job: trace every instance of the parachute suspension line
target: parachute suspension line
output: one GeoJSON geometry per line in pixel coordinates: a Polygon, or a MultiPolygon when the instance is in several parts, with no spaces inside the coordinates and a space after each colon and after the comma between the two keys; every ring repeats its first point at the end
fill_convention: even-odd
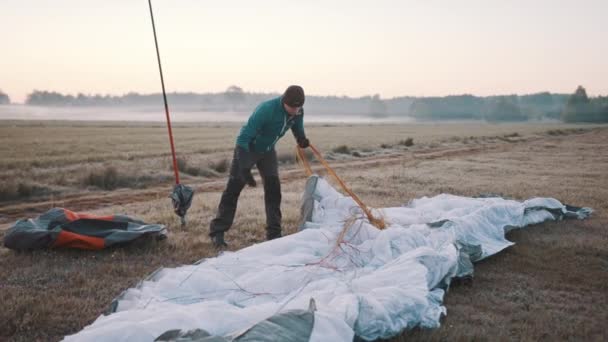
{"type": "MultiPolygon", "coordinates": [[[[377,218],[373,216],[370,209],[360,200],[358,196],[351,191],[344,182],[329,165],[316,147],[311,144],[309,146],[317,160],[324,166],[328,173],[332,175],[337,181],[341,187],[358,205],[363,211],[367,217],[370,223],[380,229],[386,228],[386,223],[382,217],[377,218]]],[[[313,173],[303,149],[297,146],[296,157],[302,164],[308,177],[311,176],[313,173]]]]}
{"type": "Polygon", "coordinates": [[[151,0],[148,0],[153,31],[157,57],[160,74],[161,83],[167,124],[170,143],[172,155],[173,167],[175,178],[176,184],[180,184],[178,167],[174,144],[171,124],[168,105],[165,88],[163,75],[160,56],[157,38],[151,0]]]}
{"type": "Polygon", "coordinates": [[[313,172],[310,165],[308,160],[304,152],[304,149],[297,147],[296,148],[296,160],[300,163],[301,163],[304,168],[306,175],[309,177],[313,175],[313,172]]]}

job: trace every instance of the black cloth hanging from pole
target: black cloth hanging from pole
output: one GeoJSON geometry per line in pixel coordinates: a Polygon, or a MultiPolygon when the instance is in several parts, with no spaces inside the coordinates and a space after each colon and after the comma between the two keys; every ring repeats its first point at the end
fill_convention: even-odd
{"type": "Polygon", "coordinates": [[[185,216],[191,205],[192,199],[195,191],[190,187],[182,184],[180,184],[178,166],[173,139],[168,105],[165,88],[161,62],[155,26],[151,0],[148,0],[153,31],[157,57],[161,81],[168,131],[172,155],[173,167],[175,175],[176,185],[174,186],[172,194],[169,196],[172,200],[175,213],[180,216],[182,225],[186,224],[185,216]]]}

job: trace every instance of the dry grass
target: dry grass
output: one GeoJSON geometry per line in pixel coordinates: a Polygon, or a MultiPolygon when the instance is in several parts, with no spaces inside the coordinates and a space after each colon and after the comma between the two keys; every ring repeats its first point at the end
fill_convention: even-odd
{"type": "MultiPolygon", "coordinates": [[[[401,140],[397,143],[400,145],[406,146],[407,147],[412,146],[414,145],[413,140],[413,138],[409,137],[407,139],[401,140]]],[[[457,141],[459,140],[454,140],[457,141]]]]}
{"type": "Polygon", "coordinates": [[[340,145],[338,146],[333,148],[331,151],[335,153],[344,154],[351,154],[351,149],[349,146],[345,145],[340,145]]]}
{"type": "MultiPolygon", "coordinates": [[[[530,126],[432,125],[393,126],[308,127],[312,142],[324,150],[347,143],[349,147],[369,151],[371,163],[363,163],[361,158],[353,158],[335,170],[367,205],[379,207],[398,206],[414,198],[447,192],[469,196],[484,193],[498,193],[518,199],[540,196],[555,197],[569,204],[593,207],[596,211],[590,220],[548,223],[509,234],[515,246],[477,265],[472,285],[453,286],[444,300],[449,313],[439,329],[430,331],[414,330],[392,340],[607,340],[605,324],[608,320],[608,172],[608,128],[570,132],[566,126],[530,126]],[[402,150],[397,143],[405,137],[413,137],[417,145],[402,150]],[[397,146],[383,154],[376,150],[382,142],[397,146]],[[347,135],[362,134],[364,139],[345,139],[347,135]],[[558,136],[545,134],[550,130],[560,129],[558,136]]],[[[55,340],[80,330],[105,310],[113,298],[159,267],[172,267],[216,255],[207,236],[209,222],[215,213],[225,175],[215,177],[220,186],[205,188],[194,197],[187,227],[181,228],[165,195],[143,201],[100,208],[90,207],[91,211],[102,214],[123,213],[170,226],[169,238],[164,242],[145,241],[126,248],[117,248],[96,252],[54,250],[18,253],[0,247],[0,338],[16,341],[55,340]]],[[[36,147],[3,125],[0,136],[2,153],[21,148],[23,153],[9,154],[3,162],[20,160],[24,163],[26,176],[41,175],[41,179],[60,179],[54,173],[79,170],[82,164],[111,163],[119,169],[147,165],[147,171],[171,175],[166,151],[155,157],[149,146],[166,146],[164,127],[135,126],[126,128],[93,126],[77,127],[51,126],[51,130],[62,132],[65,141],[59,142],[61,134],[41,134],[41,126],[18,124],[17,131],[27,137],[46,137],[36,147]],[[92,143],[106,159],[96,163],[82,161],[95,155],[72,156],[67,166],[56,166],[57,159],[68,158],[48,145],[53,141],[60,152],[71,140],[92,143]],[[112,145],[115,139],[131,146],[114,155],[93,132],[106,134],[108,144],[120,149],[122,144],[112,145]],[[40,166],[32,166],[37,149],[50,153],[48,158],[41,157],[40,166]],[[15,140],[4,138],[9,131],[15,140]],[[128,160],[127,156],[145,156],[128,160]]],[[[200,165],[230,157],[237,126],[201,126],[176,128],[178,149],[188,153],[188,162],[200,165]],[[214,134],[216,142],[204,134],[214,134]]],[[[261,187],[243,191],[233,229],[226,234],[231,249],[236,250],[264,240],[265,221],[261,187]]],[[[285,233],[295,233],[299,212],[299,198],[305,181],[303,176],[288,176],[283,182],[283,212],[285,233]]],[[[0,168],[4,181],[17,173],[14,168],[0,168]]],[[[293,151],[293,142],[286,138],[279,151],[293,151]]],[[[281,165],[284,178],[295,164],[281,165]]],[[[195,183],[207,181],[203,177],[187,179],[195,183]]],[[[73,148],[86,150],[84,142],[73,148]]]]}
{"type": "MultiPolygon", "coordinates": [[[[173,175],[166,127],[159,123],[119,123],[0,121],[0,184],[7,182],[35,185],[44,191],[34,191],[28,196],[0,196],[0,201],[18,201],[24,197],[45,197],[81,193],[87,184],[81,180],[88,178],[91,170],[99,170],[111,165],[120,174],[130,179],[117,186],[141,188],[171,182],[173,175]]],[[[378,152],[380,146],[388,153],[409,146],[408,138],[416,142],[415,148],[425,148],[437,143],[461,145],[460,137],[469,137],[477,143],[491,144],[501,139],[514,139],[502,136],[515,132],[526,137],[547,133],[569,134],[569,130],[587,127],[561,124],[519,124],[497,125],[479,123],[381,125],[361,124],[327,124],[306,126],[312,143],[326,153],[338,148],[335,158],[342,160],[348,157],[367,157],[378,152]]],[[[231,160],[235,137],[239,129],[239,124],[188,123],[176,125],[174,131],[177,156],[189,166],[180,168],[185,183],[222,178],[224,171],[222,160],[231,160]]],[[[279,155],[294,155],[295,144],[291,136],[281,140],[278,147],[279,155]]],[[[293,158],[283,157],[284,165],[293,165],[293,158]]],[[[87,191],[97,191],[103,187],[88,187],[87,191]]]]}

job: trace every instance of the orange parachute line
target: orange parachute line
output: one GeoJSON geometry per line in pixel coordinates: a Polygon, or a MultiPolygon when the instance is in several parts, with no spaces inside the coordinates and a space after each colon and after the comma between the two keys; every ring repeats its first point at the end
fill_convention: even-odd
{"type": "MultiPolygon", "coordinates": [[[[383,229],[386,228],[386,223],[382,217],[378,218],[374,217],[371,211],[362,201],[359,197],[350,190],[344,182],[329,165],[316,147],[311,144],[310,147],[314,155],[320,163],[324,166],[328,173],[332,175],[337,181],[345,192],[349,194],[358,205],[364,212],[370,223],[379,229],[383,229]]],[[[298,161],[300,161],[305,170],[307,176],[311,176],[313,172],[308,161],[303,149],[299,147],[296,147],[296,157],[298,161]]]]}
{"type": "Polygon", "coordinates": [[[313,172],[310,165],[308,160],[304,152],[304,149],[297,147],[296,148],[296,158],[298,162],[302,165],[307,176],[310,177],[313,173],[313,172]]]}

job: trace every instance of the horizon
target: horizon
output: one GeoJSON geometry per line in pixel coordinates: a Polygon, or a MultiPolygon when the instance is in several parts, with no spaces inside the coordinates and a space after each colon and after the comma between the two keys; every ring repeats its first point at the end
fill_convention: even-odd
{"type": "MultiPolygon", "coordinates": [[[[527,96],[548,93],[552,95],[570,95],[574,93],[576,89],[575,87],[573,91],[565,93],[548,91],[548,90],[525,93],[496,94],[482,95],[466,93],[458,93],[434,96],[424,96],[402,95],[394,96],[389,98],[379,97],[383,101],[388,101],[403,98],[437,98],[450,97],[471,96],[480,98],[518,96],[527,96]]],[[[94,94],[81,92],[71,93],[62,93],[51,90],[42,90],[36,89],[31,91],[28,95],[33,92],[40,91],[55,92],[65,96],[76,96],[80,94],[87,96],[99,96],[122,97],[134,93],[141,96],[162,96],[162,91],[146,93],[141,93],[134,91],[130,91],[121,94],[99,93],[94,94]]],[[[337,95],[306,94],[307,97],[333,97],[354,99],[358,99],[368,97],[372,97],[379,93],[373,93],[359,96],[337,95]]],[[[186,90],[177,92],[167,92],[167,96],[178,94],[211,95],[222,95],[226,91],[208,92],[197,92],[186,90]]],[[[281,92],[272,92],[250,91],[243,89],[244,94],[269,95],[281,95],[281,92]]],[[[606,97],[608,94],[602,94],[592,95],[584,85],[577,85],[583,87],[586,91],[589,97],[606,97]]],[[[10,105],[28,105],[24,102],[16,102],[11,99],[10,105]]]]}
{"type": "MultiPolygon", "coordinates": [[[[426,3],[383,0],[372,5],[366,2],[337,0],[330,3],[266,0],[253,3],[237,0],[228,3],[156,0],[153,6],[167,92],[221,93],[232,84],[261,93],[281,93],[289,84],[301,84],[310,96],[346,96],[354,98],[378,94],[384,99],[399,97],[438,97],[467,94],[482,97],[546,92],[570,95],[581,84],[591,96],[608,95],[608,66],[605,62],[608,47],[601,43],[608,32],[608,25],[602,18],[608,11],[608,2],[593,0],[579,1],[548,1],[495,3],[473,0],[457,3],[426,3]]],[[[99,94],[117,96],[133,91],[142,94],[160,93],[161,89],[147,1],[129,2],[114,0],[93,4],[72,0],[58,0],[51,3],[40,0],[6,0],[0,7],[5,16],[0,23],[1,32],[16,32],[5,36],[0,89],[16,104],[24,102],[28,93],[40,88],[65,94],[99,94]]]]}

